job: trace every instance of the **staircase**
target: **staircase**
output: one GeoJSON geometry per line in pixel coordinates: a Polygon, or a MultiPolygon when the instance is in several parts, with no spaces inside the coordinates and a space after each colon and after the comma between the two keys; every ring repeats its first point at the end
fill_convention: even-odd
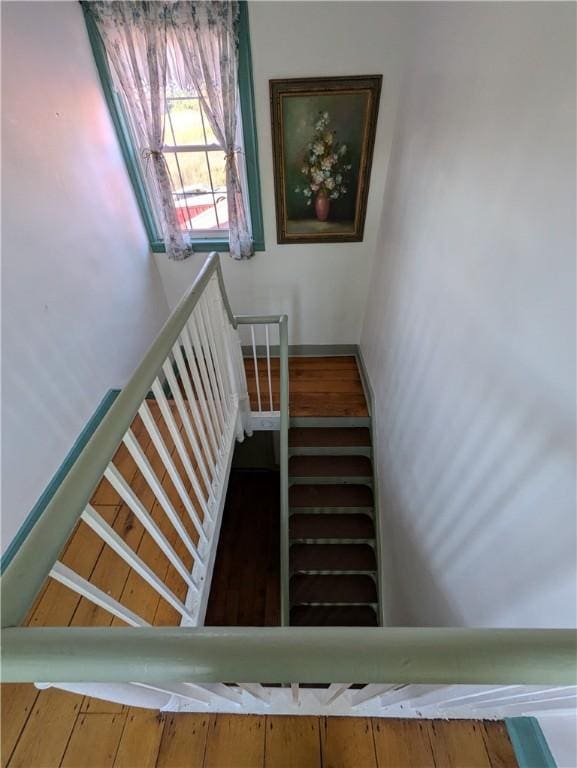
{"type": "Polygon", "coordinates": [[[292,420],[289,435],[289,452],[290,624],[296,626],[378,626],[378,572],[374,515],[372,452],[368,418],[297,418],[292,420]]]}

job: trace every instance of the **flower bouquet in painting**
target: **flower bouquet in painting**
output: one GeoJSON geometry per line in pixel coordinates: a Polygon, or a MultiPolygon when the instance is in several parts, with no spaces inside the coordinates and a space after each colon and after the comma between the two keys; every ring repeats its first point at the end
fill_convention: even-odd
{"type": "Polygon", "coordinates": [[[320,111],[315,122],[313,135],[308,145],[301,171],[306,180],[306,185],[296,187],[295,192],[305,196],[307,206],[311,206],[314,199],[314,208],[316,216],[319,221],[326,221],[329,216],[331,200],[336,200],[348,193],[347,176],[353,166],[347,161],[348,150],[347,145],[338,141],[335,130],[330,129],[330,114],[326,111],[320,111]]]}

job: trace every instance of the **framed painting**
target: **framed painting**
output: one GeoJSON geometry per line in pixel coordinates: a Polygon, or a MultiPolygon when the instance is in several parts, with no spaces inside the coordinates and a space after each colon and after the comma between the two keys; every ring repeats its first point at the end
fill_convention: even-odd
{"type": "Polygon", "coordinates": [[[382,76],[368,76],[308,78],[270,81],[277,228],[278,243],[328,243],[363,241],[363,235],[382,76]]]}

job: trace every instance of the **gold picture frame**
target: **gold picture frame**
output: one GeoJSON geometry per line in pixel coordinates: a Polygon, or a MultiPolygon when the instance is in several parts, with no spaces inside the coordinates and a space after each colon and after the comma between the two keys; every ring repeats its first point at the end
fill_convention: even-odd
{"type": "Polygon", "coordinates": [[[382,80],[382,75],[365,76],[279,79],[269,81],[270,91],[277,232],[277,243],[323,243],[354,242],[363,241],[366,210],[382,80]]]}

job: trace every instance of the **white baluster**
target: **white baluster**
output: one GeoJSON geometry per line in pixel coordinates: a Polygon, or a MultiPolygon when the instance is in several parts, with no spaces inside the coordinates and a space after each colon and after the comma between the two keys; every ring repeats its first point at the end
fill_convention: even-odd
{"type": "Polygon", "coordinates": [[[133,512],[168,559],[189,586],[196,588],[192,577],[163,533],[143,504],[114,465],[110,463],[105,472],[106,478],[133,512]]]}
{"type": "Polygon", "coordinates": [[[203,529],[196,511],[191,501],[185,486],[155,421],[150,411],[146,402],[144,402],[139,409],[139,414],[171,480],[184,506],[200,536],[207,542],[207,536],[203,529]]]}
{"type": "Polygon", "coordinates": [[[225,422],[224,413],[222,409],[221,395],[217,385],[211,353],[210,345],[208,341],[201,304],[200,301],[193,313],[192,318],[196,323],[197,329],[204,354],[204,359],[212,392],[221,430],[224,434],[225,428],[225,422]]]}
{"type": "Polygon", "coordinates": [[[257,394],[258,411],[262,413],[262,408],[260,391],[259,374],[257,358],[257,351],[256,346],[254,329],[254,325],[250,324],[253,353],[254,370],[257,394]]]}
{"type": "Polygon", "coordinates": [[[150,626],[144,619],[123,606],[117,601],[79,575],[61,562],[57,561],[50,572],[50,576],[57,581],[75,592],[133,627],[143,627],[150,626]]]}
{"type": "MultiPolygon", "coordinates": [[[[195,494],[205,517],[210,517],[209,513],[207,503],[197,478],[171,410],[161,385],[157,378],[152,385],[152,390],[160,409],[161,413],[173,440],[178,454],[185,469],[187,475],[191,483],[195,494]]],[[[192,519],[201,537],[204,533],[200,520],[196,515],[195,511],[196,520],[192,519]]]]}
{"type": "Polygon", "coordinates": [[[199,402],[206,430],[209,436],[213,454],[213,458],[215,466],[218,464],[219,456],[219,448],[218,441],[212,420],[209,411],[208,401],[203,389],[199,369],[188,328],[185,326],[182,331],[180,338],[183,344],[197,397],[199,402]]]}
{"type": "Polygon", "coordinates": [[[211,301],[208,296],[204,295],[199,303],[208,340],[221,401],[223,409],[224,422],[228,423],[229,403],[228,392],[225,386],[225,381],[222,372],[223,366],[220,334],[215,331],[213,313],[211,310],[211,301]]]}
{"type": "Polygon", "coordinates": [[[269,393],[270,411],[274,411],[273,401],[271,369],[270,353],[269,327],[267,323],[265,326],[266,346],[267,362],[268,384],[269,393]]]}
{"type": "Polygon", "coordinates": [[[211,388],[209,375],[194,314],[189,319],[188,324],[196,361],[197,361],[204,393],[207,401],[212,423],[220,454],[223,436],[216,409],[213,392],[211,388]]]}
{"type": "MultiPolygon", "coordinates": [[[[194,618],[184,605],[141,558],[136,554],[116,532],[89,504],[87,508],[82,514],[82,520],[137,573],[167,602],[182,616],[190,619],[194,618]]],[[[198,592],[198,586],[192,582],[194,590],[198,592]]]]}
{"type": "Polygon", "coordinates": [[[195,428],[200,438],[202,452],[208,464],[213,480],[216,475],[215,457],[213,456],[205,424],[199,411],[188,370],[179,344],[178,343],[173,347],[173,352],[178,371],[185,390],[189,407],[192,413],[195,428]]]}
{"type": "Polygon", "coordinates": [[[196,434],[194,430],[176,378],[169,359],[163,365],[163,369],[176,404],[177,409],[180,415],[190,444],[208,494],[211,492],[211,481],[205,463],[204,457],[200,448],[196,434]]]}
{"type": "Polygon", "coordinates": [[[173,506],[161,482],[156,475],[152,467],[140,445],[131,430],[129,429],[124,438],[124,442],[130,454],[134,460],[139,470],[145,479],[168,518],[188,550],[195,560],[203,563],[195,545],[182,521],[173,506]]]}

